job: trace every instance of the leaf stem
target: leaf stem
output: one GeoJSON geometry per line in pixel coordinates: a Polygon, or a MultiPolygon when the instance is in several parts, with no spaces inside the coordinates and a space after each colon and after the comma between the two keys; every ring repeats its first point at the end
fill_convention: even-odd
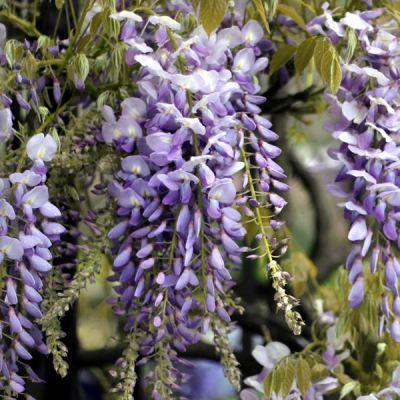
{"type": "Polygon", "coordinates": [[[28,35],[30,36],[34,36],[38,37],[42,35],[41,34],[32,23],[28,22],[12,13],[6,10],[2,11],[0,11],[0,17],[2,17],[6,19],[12,24],[28,35]]]}

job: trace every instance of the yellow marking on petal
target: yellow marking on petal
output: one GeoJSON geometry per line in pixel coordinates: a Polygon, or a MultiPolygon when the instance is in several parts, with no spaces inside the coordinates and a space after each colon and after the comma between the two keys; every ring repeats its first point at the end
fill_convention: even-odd
{"type": "Polygon", "coordinates": [[[115,137],[118,138],[122,136],[122,132],[118,129],[114,129],[114,130],[113,132],[115,137]]]}
{"type": "Polygon", "coordinates": [[[132,197],[131,198],[131,204],[134,206],[139,206],[140,204],[138,200],[136,198],[132,197]]]}
{"type": "Polygon", "coordinates": [[[218,200],[222,195],[222,191],[219,191],[215,192],[215,193],[212,198],[218,200]]]}
{"type": "Polygon", "coordinates": [[[128,129],[128,135],[131,137],[136,137],[136,132],[135,128],[131,127],[128,129]]]}
{"type": "Polygon", "coordinates": [[[43,158],[44,154],[45,156],[46,150],[45,146],[42,145],[38,150],[36,156],[37,154],[37,158],[43,158]]]}
{"type": "Polygon", "coordinates": [[[241,70],[243,68],[244,64],[244,63],[243,61],[239,61],[236,65],[236,67],[234,67],[238,70],[241,70]]]}
{"type": "Polygon", "coordinates": [[[130,113],[133,118],[136,119],[140,116],[139,112],[137,112],[137,111],[133,109],[132,111],[131,109],[131,113],[130,113]]]}
{"type": "Polygon", "coordinates": [[[132,172],[136,175],[138,175],[141,171],[140,167],[139,166],[135,166],[132,168],[132,172]]]}

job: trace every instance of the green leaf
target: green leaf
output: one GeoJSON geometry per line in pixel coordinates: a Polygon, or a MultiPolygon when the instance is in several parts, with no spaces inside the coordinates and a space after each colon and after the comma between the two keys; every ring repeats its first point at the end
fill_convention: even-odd
{"type": "Polygon", "coordinates": [[[270,33],[270,29],[269,24],[267,19],[267,15],[264,1],[262,0],[253,0],[253,5],[257,12],[260,17],[265,29],[268,33],[270,33]]]}
{"type": "Polygon", "coordinates": [[[199,4],[200,4],[200,0],[191,0],[192,5],[195,12],[197,12],[199,4]]]}
{"type": "Polygon", "coordinates": [[[328,86],[332,92],[332,93],[336,93],[340,85],[342,76],[340,63],[335,49],[332,46],[329,51],[329,52],[324,55],[322,63],[322,78],[328,86]]]}
{"type": "Polygon", "coordinates": [[[263,384],[264,388],[264,392],[267,399],[270,399],[273,391],[273,387],[275,382],[275,367],[267,376],[263,384]]]}
{"type": "Polygon", "coordinates": [[[277,7],[278,11],[292,19],[298,25],[305,30],[307,30],[307,27],[303,19],[298,13],[295,8],[291,6],[283,4],[279,4],[277,7]]]}
{"type": "Polygon", "coordinates": [[[11,67],[15,64],[13,63],[19,62],[22,58],[24,51],[24,49],[22,43],[21,43],[16,40],[12,39],[7,41],[4,47],[4,52],[6,56],[7,61],[10,67],[11,67]]]}
{"type": "Polygon", "coordinates": [[[325,378],[326,378],[329,373],[329,371],[325,365],[324,364],[316,363],[311,369],[311,378],[313,382],[319,381],[325,378]]]}
{"type": "Polygon", "coordinates": [[[29,79],[33,79],[36,73],[37,67],[37,62],[33,55],[29,52],[27,52],[27,53],[21,62],[21,68],[23,75],[24,75],[29,79]]]}
{"type": "Polygon", "coordinates": [[[51,42],[50,38],[48,36],[42,35],[38,37],[37,44],[37,49],[46,49],[50,46],[51,42]]]}
{"type": "Polygon", "coordinates": [[[274,368],[274,379],[272,387],[272,391],[276,394],[280,392],[282,385],[283,381],[285,377],[284,363],[278,363],[274,368]]]}
{"type": "Polygon", "coordinates": [[[80,197],[77,191],[74,187],[70,186],[68,186],[67,185],[66,190],[70,198],[75,201],[80,201],[80,197]]]}
{"type": "Polygon", "coordinates": [[[296,46],[292,45],[284,44],[279,47],[273,56],[271,60],[270,69],[270,74],[272,74],[277,71],[289,61],[293,56],[296,51],[296,46]]]}
{"type": "Polygon", "coordinates": [[[56,129],[56,128],[53,127],[49,129],[49,132],[57,144],[57,148],[60,149],[61,147],[61,143],[60,138],[56,129]]]}
{"type": "Polygon", "coordinates": [[[200,0],[200,21],[208,35],[216,29],[222,21],[226,13],[228,5],[228,0],[200,0]]]}
{"type": "Polygon", "coordinates": [[[102,23],[102,21],[109,17],[109,13],[107,12],[99,12],[91,19],[90,26],[90,31],[91,35],[96,35],[102,23]]]}
{"type": "Polygon", "coordinates": [[[323,57],[329,50],[331,45],[330,41],[326,38],[324,38],[318,37],[316,41],[314,52],[314,60],[317,71],[321,74],[322,68],[322,63],[323,57]]]}
{"type": "Polygon", "coordinates": [[[295,2],[299,4],[299,5],[304,7],[308,9],[313,15],[315,15],[317,14],[315,8],[310,4],[309,3],[302,0],[295,0],[295,2]]]}
{"type": "Polygon", "coordinates": [[[283,367],[284,373],[283,380],[281,383],[281,394],[283,399],[285,399],[288,395],[293,385],[293,383],[295,376],[295,369],[292,362],[288,357],[283,364],[284,368],[283,367]]]}
{"type": "Polygon", "coordinates": [[[85,54],[81,53],[80,52],[77,56],[76,61],[77,68],[79,75],[82,78],[83,82],[87,77],[89,73],[89,62],[85,54]]]}
{"type": "Polygon", "coordinates": [[[279,2],[279,0],[267,0],[267,8],[269,15],[270,19],[271,18],[275,17],[277,11],[277,7],[279,2]]]}
{"type": "Polygon", "coordinates": [[[352,58],[357,47],[358,43],[358,38],[357,34],[355,30],[351,28],[348,28],[346,32],[347,40],[346,58],[346,62],[349,62],[352,58]]]}
{"type": "Polygon", "coordinates": [[[333,93],[336,93],[339,87],[341,82],[342,76],[341,68],[339,58],[336,49],[327,38],[318,38],[315,46],[314,53],[314,57],[315,63],[317,70],[325,84],[327,84],[330,89],[333,93]]]}
{"type": "Polygon", "coordinates": [[[344,398],[345,397],[349,394],[353,392],[360,384],[358,381],[351,381],[347,383],[342,387],[340,395],[340,399],[344,398]]]}
{"type": "Polygon", "coordinates": [[[91,44],[93,39],[91,34],[90,34],[82,37],[79,41],[76,48],[76,51],[79,52],[83,51],[86,46],[87,46],[90,42],[91,44]]]}
{"type": "Polygon", "coordinates": [[[299,74],[306,68],[310,61],[313,56],[316,42],[316,38],[312,37],[304,40],[298,47],[294,60],[295,68],[297,74],[299,74]]]}
{"type": "Polygon", "coordinates": [[[306,360],[302,357],[300,357],[297,362],[296,367],[296,372],[298,388],[304,397],[311,383],[311,371],[309,365],[306,360]]]}

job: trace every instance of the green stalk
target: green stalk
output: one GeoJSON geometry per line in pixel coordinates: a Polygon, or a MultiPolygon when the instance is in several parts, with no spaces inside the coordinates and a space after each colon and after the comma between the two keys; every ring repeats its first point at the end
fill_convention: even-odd
{"type": "MultiPolygon", "coordinates": [[[[266,234],[261,214],[259,207],[255,208],[256,222],[260,229],[262,236],[262,240],[265,247],[266,254],[268,258],[269,263],[273,262],[273,258],[269,243],[266,234]]],[[[242,158],[245,165],[245,169],[247,177],[249,182],[250,192],[252,196],[256,201],[257,197],[249,164],[247,160],[245,151],[242,147],[241,152],[242,158]]]]}
{"type": "Polygon", "coordinates": [[[5,11],[0,11],[0,17],[2,17],[8,20],[11,24],[15,26],[25,33],[30,36],[34,36],[38,37],[42,35],[41,34],[32,23],[28,22],[21,18],[20,18],[14,14],[11,13],[7,10],[3,10],[5,11]]]}

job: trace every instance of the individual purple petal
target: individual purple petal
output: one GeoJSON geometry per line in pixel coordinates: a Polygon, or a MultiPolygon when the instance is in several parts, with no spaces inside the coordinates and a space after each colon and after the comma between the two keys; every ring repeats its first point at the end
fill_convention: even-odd
{"type": "Polygon", "coordinates": [[[133,173],[134,175],[146,177],[150,174],[150,170],[147,163],[146,162],[141,156],[130,156],[123,159],[121,165],[122,165],[122,169],[126,172],[133,173]]]}
{"type": "Polygon", "coordinates": [[[30,271],[26,268],[25,264],[21,263],[19,265],[19,270],[22,279],[25,284],[31,286],[35,286],[36,284],[36,282],[30,271]]]}
{"type": "Polygon", "coordinates": [[[16,290],[16,285],[14,281],[10,278],[8,278],[6,282],[6,294],[7,292],[6,302],[11,305],[14,305],[18,303],[18,300],[16,290]]]}
{"type": "Polygon", "coordinates": [[[222,256],[217,246],[213,246],[210,257],[210,263],[213,267],[217,269],[221,269],[224,268],[225,264],[222,256]]]}
{"type": "Polygon", "coordinates": [[[16,341],[14,345],[15,350],[16,352],[19,356],[20,357],[25,360],[31,360],[32,358],[32,356],[26,349],[19,341],[16,341]]]}
{"type": "Polygon", "coordinates": [[[396,223],[393,219],[389,219],[384,223],[383,227],[383,231],[386,237],[391,240],[397,240],[398,234],[397,235],[396,223]]]}
{"type": "Polygon", "coordinates": [[[364,218],[360,217],[353,222],[348,235],[348,239],[351,241],[360,241],[365,239],[368,233],[366,222],[364,218]]]}
{"type": "Polygon", "coordinates": [[[396,319],[394,319],[391,325],[390,330],[391,337],[397,342],[400,342],[400,324],[398,320],[396,319]]]}
{"type": "Polygon", "coordinates": [[[24,250],[21,243],[18,239],[12,238],[8,236],[0,236],[0,253],[4,253],[7,257],[13,260],[21,260],[24,252],[24,250]]]}
{"type": "Polygon", "coordinates": [[[61,212],[60,211],[55,205],[50,202],[46,202],[46,203],[42,205],[39,209],[41,213],[44,217],[51,218],[56,218],[61,216],[61,212]]]}
{"type": "Polygon", "coordinates": [[[34,302],[39,303],[42,301],[42,297],[33,287],[26,285],[24,288],[24,293],[27,299],[30,301],[34,302]]]}
{"type": "Polygon", "coordinates": [[[11,331],[11,332],[19,334],[22,330],[22,326],[20,321],[15,312],[13,308],[10,308],[8,313],[11,331]]]}
{"type": "Polygon", "coordinates": [[[124,220],[119,223],[109,231],[108,236],[111,239],[117,239],[124,234],[128,226],[128,220],[124,220]]]}
{"type": "Polygon", "coordinates": [[[28,257],[30,264],[36,271],[41,272],[47,272],[52,269],[52,267],[50,263],[42,258],[35,254],[30,257],[28,257]]]}
{"type": "Polygon", "coordinates": [[[23,393],[25,391],[25,387],[21,384],[13,380],[10,380],[9,383],[10,386],[14,392],[19,393],[23,393]]]}
{"type": "Polygon", "coordinates": [[[30,170],[27,170],[22,173],[15,173],[11,174],[9,178],[12,183],[22,183],[28,186],[32,187],[37,185],[42,181],[42,177],[34,172],[30,170]]]}
{"type": "Polygon", "coordinates": [[[370,263],[370,268],[372,273],[374,273],[376,270],[378,263],[380,253],[380,249],[379,245],[375,245],[372,251],[372,253],[370,263]]]}
{"type": "Polygon", "coordinates": [[[187,205],[183,205],[178,215],[176,226],[177,232],[184,234],[187,230],[191,218],[191,214],[187,205]]]}
{"type": "Polygon", "coordinates": [[[116,267],[120,267],[128,263],[129,260],[131,256],[132,251],[132,247],[128,246],[118,254],[118,255],[115,259],[113,265],[116,267]]]}
{"type": "Polygon", "coordinates": [[[356,308],[361,305],[362,302],[364,298],[364,279],[361,277],[359,277],[354,284],[351,289],[349,295],[349,301],[350,307],[355,308],[356,308]]]}
{"type": "Polygon", "coordinates": [[[208,195],[209,199],[216,200],[221,203],[228,204],[232,204],[235,198],[236,194],[236,189],[231,179],[222,179],[215,184],[210,190],[208,195]]]}
{"type": "Polygon", "coordinates": [[[243,28],[242,31],[242,35],[244,40],[248,45],[252,45],[254,46],[256,44],[263,38],[264,34],[263,29],[259,23],[257,21],[253,20],[249,20],[243,28]]]}
{"type": "Polygon", "coordinates": [[[190,274],[189,270],[185,269],[181,275],[176,283],[175,288],[176,290],[180,290],[187,286],[187,285],[189,282],[190,274]]]}
{"type": "Polygon", "coordinates": [[[13,220],[17,217],[16,216],[14,209],[6,200],[2,199],[0,199],[0,217],[6,217],[11,220],[13,220]]]}
{"type": "Polygon", "coordinates": [[[61,224],[53,222],[47,222],[42,224],[43,232],[47,235],[59,235],[65,232],[66,230],[61,224]]]}
{"type": "Polygon", "coordinates": [[[49,196],[48,190],[47,186],[41,185],[35,187],[26,193],[22,198],[22,202],[30,206],[34,209],[39,208],[43,206],[48,202],[49,196]]]}

